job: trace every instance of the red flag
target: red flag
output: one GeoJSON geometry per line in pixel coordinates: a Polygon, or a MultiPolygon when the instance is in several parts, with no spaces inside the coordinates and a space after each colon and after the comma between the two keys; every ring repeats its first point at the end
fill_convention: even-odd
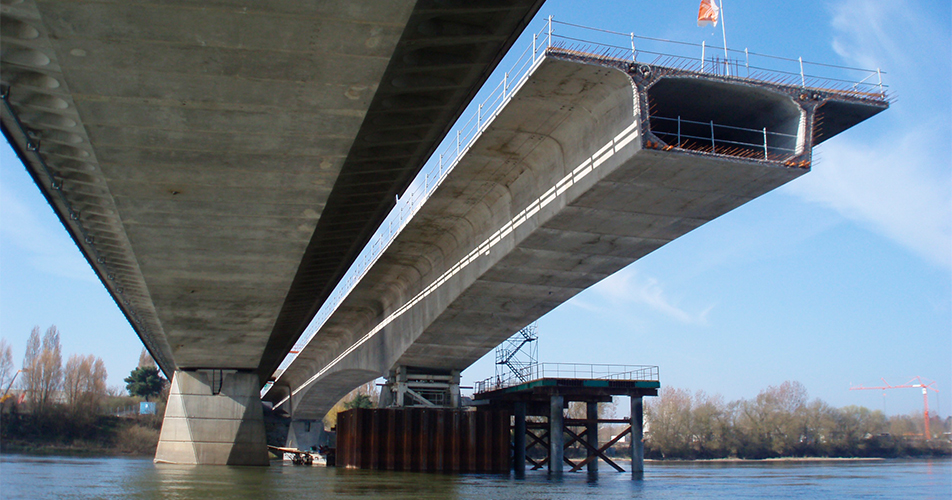
{"type": "Polygon", "coordinates": [[[713,24],[716,28],[719,16],[719,9],[714,0],[701,0],[698,16],[698,26],[701,27],[708,26],[713,24]]]}

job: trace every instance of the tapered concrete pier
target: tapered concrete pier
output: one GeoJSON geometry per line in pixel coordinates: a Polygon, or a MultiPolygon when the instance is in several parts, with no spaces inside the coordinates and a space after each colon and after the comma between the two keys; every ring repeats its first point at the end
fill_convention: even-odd
{"type": "Polygon", "coordinates": [[[258,378],[254,373],[215,369],[217,370],[176,371],[173,377],[169,398],[155,458],[155,463],[226,465],[268,465],[269,461],[259,390],[258,378]]]}

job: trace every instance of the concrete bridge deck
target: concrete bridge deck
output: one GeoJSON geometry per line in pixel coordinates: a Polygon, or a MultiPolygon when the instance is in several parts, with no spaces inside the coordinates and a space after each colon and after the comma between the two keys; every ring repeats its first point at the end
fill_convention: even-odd
{"type": "MultiPolygon", "coordinates": [[[[492,0],[475,3],[429,0],[288,2],[283,0],[220,2],[5,0],[0,4],[2,98],[0,117],[3,133],[92,267],[166,375],[190,369],[189,379],[173,385],[183,398],[178,417],[214,408],[201,397],[250,390],[254,399],[391,207],[539,7],[543,0],[492,0]]],[[[241,463],[241,453],[225,451],[241,431],[237,428],[209,438],[221,443],[204,447],[187,443],[174,460],[241,463]]],[[[224,402],[219,408],[228,423],[242,414],[224,402]]],[[[170,432],[169,439],[191,436],[194,428],[170,432]]],[[[263,450],[247,463],[263,460],[263,450]]]]}
{"type": "Polygon", "coordinates": [[[814,126],[819,114],[836,127],[826,129],[826,138],[888,107],[884,99],[641,65],[550,48],[522,85],[470,146],[443,182],[376,263],[265,395],[265,399],[290,408],[295,418],[318,419],[351,388],[383,375],[395,365],[453,370],[464,369],[513,333],[579,292],[675,238],[809,171],[812,145],[821,139],[814,126]],[[742,129],[784,134],[787,138],[765,144],[760,157],[745,149],[706,149],[670,139],[672,130],[655,118],[666,116],[742,129]]]}
{"type": "Polygon", "coordinates": [[[256,373],[261,385],[270,376],[406,186],[541,4],[542,0],[490,1],[474,5],[430,0],[286,2],[208,2],[5,0],[2,4],[2,130],[58,216],[166,375],[180,369],[221,368],[256,373]]]}
{"type": "MultiPolygon", "coordinates": [[[[268,379],[431,152],[539,6],[542,0],[468,2],[412,1],[334,1],[303,5],[281,2],[213,3],[26,0],[0,3],[1,128],[55,212],[162,369],[176,375],[157,460],[191,463],[263,463],[256,388],[268,379]]],[[[273,402],[298,401],[294,415],[317,417],[348,389],[400,365],[448,369],[465,367],[509,334],[600,279],[685,232],[809,170],[811,144],[886,108],[885,100],[648,67],[552,49],[478,138],[434,195],[266,396],[273,402]],[[672,112],[690,122],[769,130],[786,139],[764,146],[764,159],[749,151],[708,150],[671,129],[672,112]],[[684,93],[708,95],[709,101],[682,99],[684,93]],[[826,136],[815,133],[821,116],[826,136]]],[[[721,139],[750,142],[737,133],[721,139]]]]}

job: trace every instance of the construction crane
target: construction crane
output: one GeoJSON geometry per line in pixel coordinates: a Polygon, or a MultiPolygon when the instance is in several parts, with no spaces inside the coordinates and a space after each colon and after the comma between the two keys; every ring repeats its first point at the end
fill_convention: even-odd
{"type": "Polygon", "coordinates": [[[868,387],[862,386],[854,387],[850,387],[850,390],[881,390],[907,388],[921,388],[924,401],[924,436],[926,440],[931,438],[929,422],[928,390],[930,389],[938,393],[939,391],[935,387],[935,381],[925,383],[920,376],[916,376],[905,384],[893,386],[887,383],[883,377],[881,379],[885,385],[883,386],[868,387]]]}

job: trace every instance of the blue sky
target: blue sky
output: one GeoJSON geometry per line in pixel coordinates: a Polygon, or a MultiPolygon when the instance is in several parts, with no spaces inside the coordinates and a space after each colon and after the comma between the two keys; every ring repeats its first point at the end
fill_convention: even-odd
{"type": "MultiPolygon", "coordinates": [[[[952,411],[952,143],[950,90],[952,53],[952,7],[945,1],[869,1],[761,2],[730,0],[724,6],[728,47],[805,60],[885,70],[894,101],[891,109],[819,146],[813,172],[696,230],[589,289],[540,320],[540,359],[547,362],[659,364],[663,384],[724,395],[728,399],[754,397],[761,388],[791,380],[803,382],[810,394],[838,407],[853,404],[883,408],[880,391],[848,391],[849,385],[878,385],[880,377],[898,385],[917,375],[937,382],[940,394],[930,393],[930,407],[947,417],[952,411]]],[[[117,386],[135,365],[142,345],[92,272],[8,146],[0,147],[0,334],[12,344],[18,365],[31,327],[59,326],[65,353],[93,353],[105,359],[110,385],[117,386]]],[[[696,28],[697,2],[547,1],[528,32],[539,28],[544,17],[639,35],[721,45],[721,29],[696,28]]],[[[885,404],[889,414],[921,410],[923,397],[914,389],[887,393],[885,404]]],[[[465,384],[493,375],[492,359],[483,359],[464,373],[465,384]]]]}

